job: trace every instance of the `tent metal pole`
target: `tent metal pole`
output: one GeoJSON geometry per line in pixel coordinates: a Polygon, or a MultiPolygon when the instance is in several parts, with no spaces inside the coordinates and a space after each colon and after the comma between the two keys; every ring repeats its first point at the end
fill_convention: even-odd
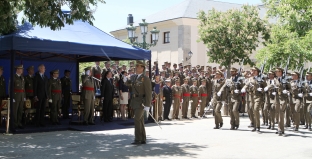
{"type": "Polygon", "coordinates": [[[15,129],[14,123],[13,108],[13,102],[14,90],[13,92],[14,88],[14,81],[13,83],[14,73],[15,57],[15,52],[12,48],[11,50],[11,58],[10,75],[10,82],[9,89],[10,105],[10,124],[8,124],[12,127],[11,128],[15,129]]]}
{"type": "Polygon", "coordinates": [[[79,84],[80,86],[79,79],[79,62],[77,59],[76,66],[76,91],[79,92],[79,84]]]}
{"type": "Polygon", "coordinates": [[[151,60],[149,60],[149,75],[150,79],[152,79],[152,75],[151,66],[152,62],[151,64],[151,60]]]}

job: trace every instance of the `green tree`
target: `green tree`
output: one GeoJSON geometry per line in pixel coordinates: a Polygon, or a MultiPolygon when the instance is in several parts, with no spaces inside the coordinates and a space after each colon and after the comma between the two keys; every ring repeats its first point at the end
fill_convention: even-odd
{"type": "Polygon", "coordinates": [[[95,9],[99,3],[105,3],[105,0],[0,0],[0,34],[8,34],[15,30],[17,25],[17,16],[20,12],[24,13],[23,23],[27,21],[34,25],[38,25],[42,27],[49,27],[53,30],[61,29],[66,24],[72,24],[76,20],[80,20],[85,21],[91,24],[94,19],[93,12],[94,14],[95,9]],[[70,14],[63,12],[61,8],[63,6],[67,6],[71,9],[70,14]]]}
{"type": "MultiPolygon", "coordinates": [[[[198,13],[198,19],[200,20],[199,29],[199,41],[201,41],[206,45],[208,49],[207,54],[209,58],[209,62],[213,62],[218,63],[225,67],[229,70],[232,64],[238,62],[243,59],[245,64],[255,65],[248,56],[253,53],[261,42],[259,37],[265,39],[269,38],[267,22],[266,20],[262,20],[259,15],[259,9],[254,6],[244,5],[239,9],[231,9],[225,12],[218,11],[215,9],[209,10],[206,14],[203,10],[198,13]]],[[[230,73],[227,74],[230,76],[230,73]]]]}
{"type": "Polygon", "coordinates": [[[290,64],[289,68],[293,69],[303,65],[307,62],[312,60],[311,51],[311,40],[312,18],[312,4],[310,0],[264,0],[265,5],[268,10],[267,11],[269,17],[275,20],[272,27],[270,39],[266,42],[267,46],[259,51],[256,57],[259,61],[267,58],[268,65],[275,66],[280,66],[285,64],[288,57],[290,57],[290,64]]]}

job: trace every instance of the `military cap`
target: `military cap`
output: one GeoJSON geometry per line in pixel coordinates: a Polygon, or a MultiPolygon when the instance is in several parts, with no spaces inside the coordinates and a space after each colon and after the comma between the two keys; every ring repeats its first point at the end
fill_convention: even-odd
{"type": "Polygon", "coordinates": [[[270,74],[275,74],[274,70],[271,70],[267,73],[270,74]]]}
{"type": "Polygon", "coordinates": [[[29,70],[33,70],[34,68],[34,66],[30,66],[26,69],[29,71],[29,70]]]}
{"type": "Polygon", "coordinates": [[[70,70],[65,70],[64,73],[71,72],[70,70]]]}
{"type": "Polygon", "coordinates": [[[297,71],[295,71],[291,73],[291,75],[295,75],[299,76],[301,74],[297,71]]]}
{"type": "Polygon", "coordinates": [[[158,62],[159,61],[154,61],[154,64],[157,64],[158,62]]]}
{"type": "Polygon", "coordinates": [[[52,70],[53,75],[54,74],[58,74],[59,72],[59,70],[57,68],[56,70],[52,70]]]}
{"type": "Polygon", "coordinates": [[[163,68],[165,65],[162,65],[163,68]]]}
{"type": "Polygon", "coordinates": [[[178,64],[181,66],[184,64],[180,63],[178,64]]]}
{"type": "Polygon", "coordinates": [[[201,82],[206,82],[206,79],[202,79],[201,82]]]}
{"type": "Polygon", "coordinates": [[[138,60],[136,62],[136,66],[140,66],[145,67],[147,65],[143,62],[138,60]]]}
{"type": "Polygon", "coordinates": [[[193,82],[197,82],[197,80],[193,78],[192,81],[193,82]]]}
{"type": "Polygon", "coordinates": [[[177,66],[176,62],[175,64],[174,62],[173,66],[177,66]]]}
{"type": "Polygon", "coordinates": [[[14,67],[17,69],[23,69],[23,65],[18,65],[14,67]]]}
{"type": "Polygon", "coordinates": [[[260,69],[257,67],[254,67],[250,69],[253,70],[258,70],[256,71],[260,72],[260,69]]]}
{"type": "Polygon", "coordinates": [[[171,62],[168,62],[168,64],[171,64],[171,62]]]}
{"type": "Polygon", "coordinates": [[[166,79],[165,82],[168,83],[170,82],[171,84],[171,80],[170,79],[166,79]]]}
{"type": "Polygon", "coordinates": [[[188,78],[184,78],[183,81],[188,81],[190,79],[188,78]]]}
{"type": "Polygon", "coordinates": [[[3,70],[3,66],[0,66],[0,70],[3,70]]]}
{"type": "Polygon", "coordinates": [[[232,71],[237,72],[238,70],[236,68],[232,67],[230,71],[232,71]]]}
{"type": "Polygon", "coordinates": [[[283,73],[284,69],[280,67],[275,68],[276,72],[278,69],[278,71],[282,71],[283,73]]]}
{"type": "Polygon", "coordinates": [[[200,67],[200,65],[197,65],[196,68],[199,69],[200,67]]]}
{"type": "Polygon", "coordinates": [[[224,75],[222,74],[224,73],[219,70],[217,70],[215,74],[217,74],[224,75]]]}
{"type": "Polygon", "coordinates": [[[171,73],[170,71],[169,75],[173,75],[172,71],[171,73]]]}
{"type": "Polygon", "coordinates": [[[167,64],[169,62],[167,61],[163,63],[167,64]]]}
{"type": "Polygon", "coordinates": [[[191,64],[186,65],[189,66],[191,66],[191,64]]]}
{"type": "Polygon", "coordinates": [[[177,78],[175,80],[176,84],[178,81],[180,84],[180,80],[181,79],[177,78]]]}
{"type": "Polygon", "coordinates": [[[175,74],[179,74],[180,72],[179,71],[175,71],[175,74]]]}
{"type": "Polygon", "coordinates": [[[88,71],[86,70],[91,70],[91,67],[87,67],[83,70],[88,71]]]}
{"type": "Polygon", "coordinates": [[[306,72],[306,75],[312,75],[312,72],[306,72]]]}

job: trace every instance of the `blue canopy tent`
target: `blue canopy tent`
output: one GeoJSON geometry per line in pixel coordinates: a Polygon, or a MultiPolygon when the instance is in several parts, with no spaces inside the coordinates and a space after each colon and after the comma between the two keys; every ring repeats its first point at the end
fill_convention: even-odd
{"type": "MultiPolygon", "coordinates": [[[[4,75],[6,79],[12,79],[14,74],[14,66],[21,63],[16,60],[21,61],[25,68],[31,65],[37,66],[42,63],[46,65],[47,72],[57,68],[62,72],[66,69],[70,69],[72,73],[71,76],[73,84],[73,91],[78,91],[79,83],[79,62],[107,61],[108,57],[113,60],[151,60],[151,51],[138,48],[119,40],[91,25],[86,22],[80,21],[75,21],[73,25],[66,25],[60,30],[54,31],[47,27],[33,26],[29,23],[26,23],[18,27],[18,30],[12,34],[0,36],[0,65],[4,66],[4,75]],[[102,52],[102,48],[105,53],[102,52]]],[[[10,89],[13,90],[13,85],[10,85],[10,89]]],[[[11,90],[11,97],[13,94],[11,90]]]]}

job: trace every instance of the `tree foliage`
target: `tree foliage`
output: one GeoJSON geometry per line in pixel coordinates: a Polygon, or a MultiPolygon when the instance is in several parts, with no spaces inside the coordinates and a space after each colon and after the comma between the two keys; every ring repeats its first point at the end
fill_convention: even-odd
{"type": "Polygon", "coordinates": [[[258,60],[262,60],[267,58],[268,65],[275,66],[281,66],[285,65],[288,57],[290,57],[290,68],[294,69],[305,64],[305,62],[312,61],[311,50],[311,45],[312,13],[312,4],[310,0],[264,0],[265,5],[268,10],[268,16],[274,20],[275,20],[271,31],[271,35],[270,39],[266,42],[267,46],[259,51],[259,54],[256,56],[258,60]]]}
{"type": "Polygon", "coordinates": [[[93,14],[96,8],[99,3],[105,3],[105,0],[0,0],[0,34],[8,34],[15,30],[17,26],[17,16],[20,12],[24,12],[23,23],[26,21],[34,25],[38,25],[42,27],[49,27],[53,30],[58,30],[65,26],[65,24],[72,24],[76,20],[80,20],[85,21],[91,24],[94,19],[93,14]],[[62,11],[62,7],[66,6],[70,9],[69,13],[62,11]]]}
{"type": "Polygon", "coordinates": [[[259,9],[254,6],[244,5],[239,9],[232,9],[225,12],[218,11],[215,9],[209,10],[206,14],[203,10],[198,13],[198,19],[200,20],[199,29],[199,41],[201,41],[206,45],[208,49],[207,54],[209,57],[209,62],[215,62],[227,67],[228,69],[234,63],[238,62],[243,59],[245,64],[255,65],[254,64],[249,57],[256,49],[261,42],[260,37],[264,39],[269,39],[269,31],[266,20],[262,20],[259,15],[259,9]]]}

